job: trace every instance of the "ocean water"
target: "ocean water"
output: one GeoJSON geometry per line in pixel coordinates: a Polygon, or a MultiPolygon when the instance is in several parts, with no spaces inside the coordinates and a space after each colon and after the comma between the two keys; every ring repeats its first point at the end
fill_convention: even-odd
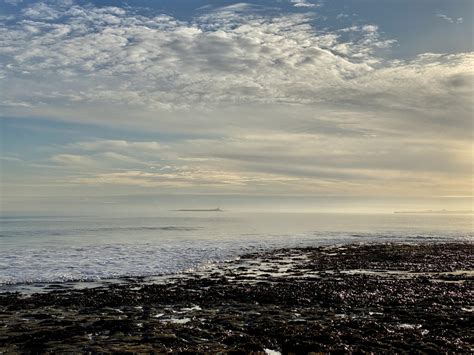
{"type": "Polygon", "coordinates": [[[146,276],[170,274],[201,267],[207,264],[233,258],[243,253],[272,248],[310,246],[346,243],[399,241],[398,242],[424,242],[473,241],[473,215],[385,214],[374,215],[350,214],[256,213],[252,214],[221,212],[175,212],[160,216],[139,218],[105,217],[0,217],[0,286],[39,283],[56,283],[74,281],[94,281],[129,276],[146,276]]]}

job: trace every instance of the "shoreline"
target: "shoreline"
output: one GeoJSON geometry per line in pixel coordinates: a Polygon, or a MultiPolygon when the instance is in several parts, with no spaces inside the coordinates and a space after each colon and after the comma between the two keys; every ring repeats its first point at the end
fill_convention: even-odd
{"type": "MultiPolygon", "coordinates": [[[[168,273],[153,273],[142,275],[126,274],[107,277],[87,278],[69,278],[53,280],[34,280],[22,282],[14,282],[0,283],[0,294],[17,293],[27,296],[38,293],[46,293],[54,291],[69,291],[108,287],[112,285],[127,285],[131,283],[139,282],[145,284],[162,283],[170,280],[181,278],[191,277],[196,274],[206,273],[206,269],[220,268],[220,266],[237,261],[243,256],[258,254],[271,254],[278,250],[296,250],[342,247],[395,244],[400,245],[412,245],[453,244],[473,244],[474,242],[469,239],[464,239],[459,237],[451,240],[429,240],[427,237],[422,240],[412,240],[364,241],[360,242],[354,241],[345,241],[333,243],[323,243],[315,245],[289,246],[280,247],[276,246],[262,247],[264,246],[257,247],[252,250],[243,250],[239,253],[233,253],[226,258],[210,260],[205,260],[199,265],[168,273]]],[[[358,237],[358,234],[353,234],[352,237],[358,237]]]]}
{"type": "Polygon", "coordinates": [[[29,295],[14,293],[0,293],[0,352],[90,351],[95,352],[193,351],[208,352],[241,350],[246,352],[255,351],[299,352],[320,351],[405,351],[409,350],[471,352],[473,340],[469,325],[473,320],[474,305],[471,299],[474,280],[473,243],[454,243],[428,244],[356,244],[302,248],[280,249],[243,255],[238,259],[217,263],[207,268],[193,272],[166,276],[166,280],[148,282],[143,278],[125,278],[126,282],[81,289],[53,289],[48,292],[29,295]]]}

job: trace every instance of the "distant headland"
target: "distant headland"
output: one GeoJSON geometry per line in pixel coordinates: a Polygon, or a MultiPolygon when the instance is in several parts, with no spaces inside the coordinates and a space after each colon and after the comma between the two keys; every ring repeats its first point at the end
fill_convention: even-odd
{"type": "Polygon", "coordinates": [[[473,214],[473,210],[447,210],[444,209],[440,210],[431,210],[411,211],[394,211],[395,214],[473,214]]]}
{"type": "Polygon", "coordinates": [[[173,211],[184,212],[223,212],[223,210],[218,207],[217,208],[211,209],[179,209],[173,211]]]}

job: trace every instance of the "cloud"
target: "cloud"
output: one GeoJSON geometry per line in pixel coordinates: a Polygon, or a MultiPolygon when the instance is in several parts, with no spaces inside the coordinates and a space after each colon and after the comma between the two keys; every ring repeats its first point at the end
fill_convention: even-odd
{"type": "Polygon", "coordinates": [[[254,174],[248,176],[233,172],[213,170],[211,171],[202,169],[186,167],[179,168],[169,166],[161,172],[157,173],[142,171],[130,171],[114,173],[105,173],[90,177],[77,178],[71,181],[78,184],[107,185],[107,184],[116,185],[126,185],[148,187],[169,187],[173,189],[187,187],[242,187],[250,184],[254,185],[284,183],[297,180],[297,178],[286,178],[278,175],[266,174],[254,174]]]}
{"type": "Polygon", "coordinates": [[[4,156],[0,156],[0,160],[6,161],[9,162],[21,162],[22,160],[18,158],[14,157],[4,156]]]}
{"type": "Polygon", "coordinates": [[[351,15],[344,13],[339,13],[336,17],[337,20],[346,19],[350,18],[351,16],[351,15]]]}
{"type": "Polygon", "coordinates": [[[24,1],[22,0],[3,0],[3,2],[7,3],[5,4],[16,5],[20,4],[24,1]]]}
{"type": "Polygon", "coordinates": [[[46,21],[55,20],[61,17],[61,12],[57,9],[48,5],[48,4],[41,2],[37,2],[39,3],[34,3],[22,11],[23,15],[27,18],[35,20],[42,20],[46,21]]]}
{"type": "Polygon", "coordinates": [[[90,165],[94,163],[94,160],[89,157],[79,155],[65,154],[59,154],[52,157],[50,158],[53,162],[65,165],[72,165],[76,166],[90,165]]]}
{"type": "Polygon", "coordinates": [[[447,22],[452,23],[461,24],[463,23],[463,19],[462,17],[456,18],[458,19],[452,18],[446,15],[441,13],[437,13],[436,16],[436,17],[441,19],[447,22]]]}
{"type": "MultiPolygon", "coordinates": [[[[448,75],[463,75],[468,72],[471,54],[416,58],[410,61],[389,61],[377,56],[377,52],[393,45],[395,40],[383,38],[377,25],[370,24],[330,31],[319,31],[315,17],[303,14],[270,15],[249,9],[249,4],[238,4],[217,9],[186,23],[166,15],[146,15],[115,7],[87,7],[62,5],[61,11],[49,4],[37,3],[23,9],[23,17],[13,24],[4,24],[2,28],[3,82],[11,89],[2,93],[2,102],[8,114],[68,116],[62,110],[81,112],[81,106],[102,111],[105,106],[119,107],[123,105],[142,111],[158,112],[160,119],[171,116],[174,112],[185,111],[205,114],[206,110],[232,106],[281,104],[290,105],[326,105],[343,101],[356,105],[377,109],[385,105],[390,110],[395,109],[394,103],[404,109],[430,111],[431,104],[437,105],[440,94],[432,91],[449,80],[448,75]],[[422,82],[429,84],[419,91],[420,76],[423,71],[422,82]]],[[[457,106],[466,110],[471,106],[452,88],[447,96],[458,97],[457,106]]],[[[99,123],[105,123],[110,119],[102,116],[99,123]]]]}
{"type": "Polygon", "coordinates": [[[122,102],[154,108],[168,109],[204,107],[219,104],[235,104],[239,102],[277,102],[304,103],[309,101],[298,94],[309,86],[321,93],[330,85],[343,84],[346,78],[363,75],[374,69],[366,63],[375,63],[378,59],[370,57],[376,49],[387,45],[374,31],[358,30],[351,42],[341,42],[338,33],[318,34],[309,23],[314,19],[305,15],[288,15],[273,17],[241,13],[241,5],[224,8],[186,23],[164,15],[149,17],[139,16],[114,7],[94,8],[71,7],[61,13],[65,20],[53,22],[60,12],[41,2],[24,10],[25,19],[4,28],[3,52],[7,57],[6,80],[16,87],[32,81],[35,86],[34,94],[26,95],[23,90],[15,90],[9,93],[17,101],[55,103],[62,101],[76,102],[122,102]],[[57,88],[51,90],[45,82],[39,84],[37,75],[49,75],[57,88]],[[336,52],[343,46],[345,51],[343,57],[336,52]]]}
{"type": "Polygon", "coordinates": [[[69,174],[62,180],[76,185],[117,187],[124,186],[149,188],[161,187],[169,191],[187,191],[203,193],[211,189],[222,192],[243,192],[256,191],[273,194],[283,191],[294,193],[308,192],[322,194],[371,195],[383,192],[406,195],[431,194],[435,186],[437,192],[446,195],[458,194],[467,188],[472,166],[463,157],[469,154],[470,146],[446,144],[433,146],[431,141],[371,136],[361,139],[357,136],[342,136],[335,139],[324,134],[290,133],[261,134],[251,133],[224,138],[192,139],[175,140],[161,153],[149,148],[155,142],[141,142],[100,140],[73,143],[62,148],[71,152],[53,156],[51,160],[69,169],[69,174]]]}
{"type": "Polygon", "coordinates": [[[86,141],[74,143],[68,146],[71,148],[86,150],[111,150],[132,151],[137,149],[141,152],[145,151],[149,151],[154,152],[161,151],[164,147],[163,145],[155,141],[132,142],[125,140],[96,140],[94,141],[86,141]]]}
{"type": "Polygon", "coordinates": [[[89,171],[98,171],[123,169],[132,166],[146,166],[149,164],[132,156],[122,154],[112,151],[100,151],[89,155],[81,154],[57,154],[50,157],[50,161],[61,166],[67,167],[71,169],[75,169],[83,175],[82,171],[85,167],[89,171]]]}
{"type": "Polygon", "coordinates": [[[317,4],[309,2],[306,0],[291,0],[289,1],[294,4],[292,5],[295,7],[301,7],[306,8],[317,7],[321,5],[318,2],[317,4]]]}
{"type": "MultiPolygon", "coordinates": [[[[115,129],[143,131],[149,139],[142,141],[131,139],[132,133],[110,139],[81,140],[59,147],[48,158],[48,162],[69,169],[61,179],[79,185],[164,187],[168,189],[261,191],[275,193],[282,190],[298,193],[378,194],[385,188],[391,194],[426,194],[463,195],[469,188],[473,97],[472,53],[443,54],[426,52],[412,58],[396,59],[383,56],[396,43],[396,39],[387,38],[377,24],[370,23],[328,30],[322,26],[316,14],[263,11],[262,7],[241,3],[218,8],[200,9],[194,18],[184,21],[168,15],[127,8],[84,6],[70,3],[38,2],[25,6],[14,22],[0,22],[1,57],[0,77],[7,90],[1,91],[2,112],[11,117],[44,117],[98,125],[115,129]],[[166,141],[156,138],[170,134],[166,141]]],[[[310,2],[298,1],[295,6],[308,6],[310,2]]]]}

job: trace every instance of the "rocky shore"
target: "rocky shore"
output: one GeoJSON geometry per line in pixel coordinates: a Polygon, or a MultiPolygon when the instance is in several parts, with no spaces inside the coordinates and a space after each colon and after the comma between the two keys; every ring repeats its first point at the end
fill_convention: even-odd
{"type": "Polygon", "coordinates": [[[473,315],[474,307],[474,245],[469,243],[411,245],[389,244],[358,245],[276,250],[246,255],[237,260],[218,264],[201,271],[149,281],[145,279],[125,279],[120,283],[79,290],[62,289],[60,284],[49,292],[29,295],[14,293],[0,293],[0,353],[19,352],[45,353],[50,352],[243,352],[263,353],[352,352],[474,352],[473,315]]]}

